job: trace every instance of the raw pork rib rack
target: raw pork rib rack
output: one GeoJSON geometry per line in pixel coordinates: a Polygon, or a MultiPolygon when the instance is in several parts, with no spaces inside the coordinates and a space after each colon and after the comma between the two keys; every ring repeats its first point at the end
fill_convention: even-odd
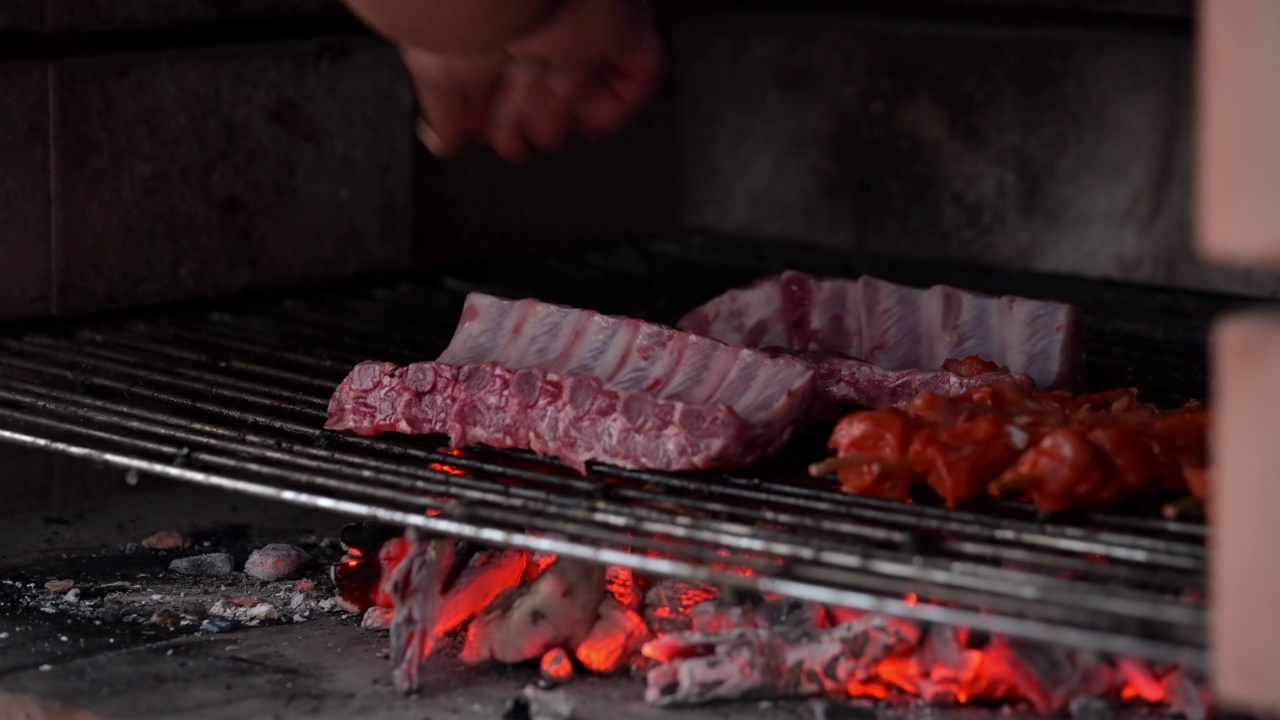
{"type": "Polygon", "coordinates": [[[671,324],[701,302],[786,268],[843,277],[865,273],[919,287],[944,283],[989,293],[1047,297],[1077,304],[1087,330],[1086,367],[1091,388],[1137,384],[1148,400],[1171,406],[1204,393],[1204,343],[1208,317],[1233,300],[1067,279],[946,268],[805,250],[789,246],[691,236],[570,259],[481,267],[419,282],[352,287],[12,329],[0,335],[0,439],[163,477],[415,527],[424,531],[593,559],[655,573],[688,576],[928,620],[1202,667],[1205,638],[1205,527],[1200,523],[1164,521],[1154,509],[1044,520],[1015,502],[962,512],[851,496],[804,473],[808,463],[825,456],[820,433],[801,438],[779,459],[735,473],[676,475],[590,465],[586,478],[566,465],[525,452],[471,449],[444,452],[442,438],[418,436],[359,437],[322,430],[332,391],[356,363],[375,358],[404,365],[437,356],[449,342],[468,291],[532,298],[671,324]]]}
{"type": "Polygon", "coordinates": [[[560,459],[584,474],[589,459],[629,468],[676,470],[741,467],[772,455],[789,440],[811,397],[813,372],[792,358],[777,358],[651,323],[527,299],[514,301],[471,292],[452,341],[436,361],[415,363],[403,368],[372,360],[356,367],[331,399],[328,428],[372,435],[388,432],[449,434],[453,447],[476,443],[503,449],[525,448],[560,459]]]}

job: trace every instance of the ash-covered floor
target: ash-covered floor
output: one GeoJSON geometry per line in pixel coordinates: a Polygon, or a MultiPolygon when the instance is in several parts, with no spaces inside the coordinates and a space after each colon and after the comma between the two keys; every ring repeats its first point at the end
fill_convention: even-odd
{"type": "MultiPolygon", "coordinates": [[[[248,578],[239,572],[225,578],[195,578],[173,574],[167,566],[174,557],[226,550],[235,555],[238,570],[249,550],[271,542],[297,543],[325,556],[347,518],[195,487],[145,480],[140,486],[81,507],[0,517],[0,592],[0,718],[236,718],[501,719],[510,701],[538,677],[535,667],[469,669],[445,657],[432,662],[422,693],[406,698],[390,685],[387,633],[361,629],[358,618],[322,602],[333,595],[322,566],[308,573],[318,587],[299,602],[296,580],[268,583],[248,578]],[[201,613],[222,598],[253,595],[279,607],[279,618],[254,626],[241,624],[225,632],[201,631],[201,613]],[[193,541],[183,550],[147,550],[140,542],[160,530],[178,530],[193,541]],[[78,591],[70,596],[44,588],[50,580],[73,580],[78,591]],[[152,621],[160,609],[170,610],[169,623],[152,621]]],[[[873,717],[875,713],[827,706],[821,714],[813,702],[747,703],[683,710],[664,710],[644,705],[642,679],[622,678],[579,678],[563,688],[574,703],[574,717],[625,720],[646,718],[873,717]]]]}

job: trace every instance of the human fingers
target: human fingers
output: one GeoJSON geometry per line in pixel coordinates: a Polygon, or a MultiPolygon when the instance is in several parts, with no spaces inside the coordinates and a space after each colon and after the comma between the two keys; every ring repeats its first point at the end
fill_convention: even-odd
{"type": "Polygon", "coordinates": [[[442,72],[440,59],[432,54],[411,48],[404,48],[401,53],[402,59],[412,79],[420,115],[415,125],[416,134],[432,153],[441,157],[447,157],[457,153],[465,146],[467,135],[465,128],[467,117],[466,103],[461,93],[446,81],[446,74],[442,72]]]}
{"type": "Polygon", "coordinates": [[[510,108],[512,125],[528,142],[544,153],[556,152],[563,146],[571,127],[571,117],[566,99],[549,86],[547,74],[542,68],[526,68],[521,71],[522,78],[519,97],[514,97],[510,108]]]}
{"type": "Polygon", "coordinates": [[[417,131],[418,136],[432,154],[442,158],[452,157],[461,151],[467,143],[471,134],[467,131],[468,109],[461,95],[448,89],[440,88],[425,88],[419,87],[418,92],[419,104],[422,115],[419,119],[417,131]]]}
{"type": "Polygon", "coordinates": [[[522,162],[529,154],[529,143],[522,134],[518,123],[521,117],[521,109],[528,101],[534,79],[532,71],[518,64],[509,66],[504,74],[502,86],[495,94],[487,134],[487,141],[496,153],[505,160],[512,163],[522,162]]]}
{"type": "Polygon", "coordinates": [[[663,49],[655,32],[648,35],[629,52],[617,58],[607,66],[600,68],[595,75],[595,82],[589,85],[579,82],[573,105],[578,128],[585,136],[597,138],[618,131],[641,109],[657,88],[663,68],[663,49]]]}

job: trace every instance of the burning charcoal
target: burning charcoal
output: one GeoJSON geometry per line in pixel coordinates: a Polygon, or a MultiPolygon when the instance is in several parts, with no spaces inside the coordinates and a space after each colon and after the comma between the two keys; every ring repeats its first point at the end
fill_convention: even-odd
{"type": "Polygon", "coordinates": [[[391,608],[383,608],[374,606],[368,609],[362,618],[361,627],[368,630],[372,630],[381,631],[390,629],[394,612],[391,608]]]}
{"type": "Polygon", "coordinates": [[[394,663],[398,687],[406,690],[416,688],[419,665],[428,658],[442,637],[488,606],[503,592],[517,586],[527,566],[527,553],[519,550],[487,551],[475,553],[445,593],[446,579],[454,568],[457,546],[449,541],[438,541],[433,543],[410,543],[405,556],[391,572],[392,585],[390,595],[396,607],[391,626],[394,663]]]}
{"type": "MultiPolygon", "coordinates": [[[[383,607],[394,607],[395,599],[389,591],[394,573],[414,548],[413,541],[407,537],[399,537],[390,540],[382,545],[377,554],[377,564],[379,568],[381,580],[374,585],[373,601],[375,605],[383,607]]],[[[450,571],[457,556],[456,544],[450,554],[448,563],[441,570],[441,589],[447,583],[450,571]]]]}
{"type": "Polygon", "coordinates": [[[870,679],[883,659],[907,652],[918,644],[920,630],[908,621],[880,616],[869,617],[826,630],[787,628],[772,630],[740,630],[724,633],[683,633],[664,637],[644,645],[643,652],[649,657],[669,662],[649,671],[645,700],[656,705],[684,705],[724,700],[769,699],[824,694],[844,694],[850,684],[870,679]]]}
{"type": "Polygon", "coordinates": [[[574,704],[571,697],[563,690],[543,690],[533,685],[524,687],[522,694],[528,700],[528,717],[532,720],[573,720],[574,704]]]}
{"type": "Polygon", "coordinates": [[[529,559],[522,582],[524,584],[530,583],[537,579],[541,572],[553,564],[557,558],[557,554],[544,551],[540,551],[534,553],[529,559]]]}
{"type": "Polygon", "coordinates": [[[613,597],[607,597],[600,605],[598,612],[599,617],[584,640],[576,648],[575,655],[585,668],[599,674],[608,674],[621,669],[626,663],[628,658],[649,636],[649,631],[640,615],[617,602],[613,597]]]}
{"type": "Polygon", "coordinates": [[[922,667],[931,669],[936,667],[945,669],[955,674],[962,674],[969,662],[964,643],[961,638],[959,629],[949,625],[931,625],[924,633],[920,648],[917,654],[919,663],[922,667]]]}
{"type": "Polygon", "coordinates": [[[406,692],[418,689],[420,665],[431,655],[439,638],[435,632],[441,610],[441,598],[446,575],[456,555],[456,543],[448,540],[427,541],[409,540],[406,554],[391,576],[391,594],[395,602],[395,612],[390,630],[393,676],[397,688],[406,692]]]}
{"type": "Polygon", "coordinates": [[[74,580],[68,579],[59,579],[46,582],[44,586],[47,591],[57,594],[63,594],[68,592],[73,588],[75,584],[74,580]]]}
{"type": "Polygon", "coordinates": [[[295,583],[294,588],[298,593],[311,593],[316,590],[316,586],[314,582],[310,580],[304,579],[295,583]]]}
{"type": "Polygon", "coordinates": [[[819,603],[788,598],[781,598],[774,600],[768,600],[758,609],[758,613],[765,617],[770,626],[809,627],[824,629],[831,626],[830,619],[825,606],[819,603]]]}
{"type": "Polygon", "coordinates": [[[220,633],[229,632],[239,627],[241,623],[231,618],[219,617],[211,617],[202,623],[200,627],[201,631],[212,633],[220,633]]]}
{"type": "Polygon", "coordinates": [[[231,574],[234,564],[232,556],[227,553],[212,553],[175,559],[168,565],[171,571],[181,574],[194,576],[217,577],[224,577],[231,574]]]}
{"type": "Polygon", "coordinates": [[[245,564],[244,570],[247,575],[263,581],[273,581],[289,579],[299,574],[306,565],[311,562],[311,556],[305,551],[293,545],[285,544],[269,544],[252,552],[245,564]]]}
{"type": "Polygon", "coordinates": [[[726,605],[716,600],[709,600],[694,606],[688,612],[688,631],[699,632],[721,632],[739,629],[764,629],[771,627],[766,618],[750,605],[726,605]]]}
{"type": "Polygon", "coordinates": [[[643,601],[642,593],[636,585],[632,570],[628,568],[619,566],[610,566],[606,572],[606,586],[609,593],[622,605],[632,611],[639,611],[643,601]]]}
{"type": "Polygon", "coordinates": [[[1197,683],[1183,670],[1174,669],[1161,681],[1165,691],[1165,700],[1171,711],[1182,715],[1188,720],[1204,720],[1208,717],[1211,706],[1211,698],[1207,690],[1201,685],[1197,683]]]}
{"type": "Polygon", "coordinates": [[[142,547],[151,550],[167,550],[183,548],[187,546],[190,542],[182,534],[176,531],[167,530],[165,531],[160,531],[148,537],[141,542],[142,547]]]}
{"type": "Polygon", "coordinates": [[[1050,714],[1064,711],[1070,699],[1080,696],[1101,696],[1111,694],[1117,684],[1116,673],[1107,666],[1081,654],[1050,645],[1033,641],[1008,638],[994,638],[988,655],[1004,650],[1002,659],[1010,671],[1009,679],[1019,695],[1029,701],[1040,713],[1050,714]]]}
{"type": "Polygon", "coordinates": [[[562,648],[555,648],[545,653],[540,662],[541,675],[546,680],[558,683],[568,682],[574,675],[575,669],[569,654],[562,648]]]}
{"type": "Polygon", "coordinates": [[[367,521],[366,522],[349,524],[344,526],[339,533],[339,539],[342,546],[347,549],[354,549],[358,555],[376,557],[380,548],[388,541],[403,536],[404,532],[403,527],[367,521]]]}
{"type": "Polygon", "coordinates": [[[171,628],[176,627],[180,624],[182,619],[179,614],[168,608],[162,608],[154,613],[149,620],[150,623],[164,627],[171,628]]]}
{"type": "Polygon", "coordinates": [[[528,554],[524,551],[511,549],[499,551],[486,551],[474,555],[466,567],[452,584],[445,596],[435,631],[440,636],[462,625],[466,620],[478,614],[491,604],[501,593],[518,585],[526,567],[528,554]]]}
{"type": "Polygon", "coordinates": [[[719,590],[714,586],[706,583],[677,580],[665,580],[653,586],[645,595],[645,605],[644,618],[653,631],[660,634],[688,631],[692,627],[690,613],[695,606],[719,596],[719,590]]]}
{"type": "Polygon", "coordinates": [[[1094,697],[1081,696],[1073,699],[1069,702],[1069,709],[1073,720],[1112,720],[1115,715],[1110,705],[1101,699],[1094,697]]]}
{"type": "Polygon", "coordinates": [[[353,550],[330,568],[331,578],[337,588],[336,602],[344,611],[354,614],[362,613],[376,604],[376,596],[383,578],[380,564],[355,555],[353,550]]]}
{"type": "Polygon", "coordinates": [[[727,606],[721,601],[707,601],[694,606],[689,612],[690,630],[700,632],[715,632],[735,629],[785,627],[810,628],[821,629],[829,626],[825,607],[818,603],[783,598],[764,602],[758,605],[746,604],[727,606]]]}
{"type": "Polygon", "coordinates": [[[1152,704],[1162,703],[1165,699],[1165,689],[1146,662],[1135,658],[1123,657],[1116,660],[1116,666],[1124,681],[1124,690],[1121,698],[1127,701],[1133,698],[1137,698],[1152,704]]]}
{"type": "MultiPolygon", "coordinates": [[[[965,702],[985,690],[980,673],[983,667],[982,653],[966,648],[967,630],[945,625],[933,625],[928,628],[916,653],[904,664],[888,663],[881,671],[881,677],[907,692],[923,697],[930,704],[952,704],[965,702]]],[[[998,687],[991,692],[1001,692],[998,687]]]]}
{"type": "Polygon", "coordinates": [[[595,622],[605,594],[604,568],[595,564],[560,557],[531,584],[507,591],[471,623],[462,655],[463,662],[476,664],[491,660],[512,664],[540,658],[546,651],[558,646],[576,647],[585,639],[595,622]]]}
{"type": "Polygon", "coordinates": [[[869,614],[867,611],[847,607],[831,605],[827,607],[827,610],[831,625],[836,626],[842,625],[849,622],[863,618],[869,614]]]}

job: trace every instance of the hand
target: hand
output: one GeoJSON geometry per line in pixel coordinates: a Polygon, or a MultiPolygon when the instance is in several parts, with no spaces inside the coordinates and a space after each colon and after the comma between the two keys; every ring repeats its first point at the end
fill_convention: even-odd
{"type": "Polygon", "coordinates": [[[457,153],[470,141],[488,142],[502,158],[518,163],[533,149],[554,153],[574,131],[593,139],[615,132],[633,117],[651,95],[661,74],[663,51],[651,14],[630,0],[565,0],[546,24],[500,50],[472,55],[450,55],[409,48],[401,52],[413,78],[425,122],[419,125],[419,136],[433,153],[444,158],[457,153]]]}

